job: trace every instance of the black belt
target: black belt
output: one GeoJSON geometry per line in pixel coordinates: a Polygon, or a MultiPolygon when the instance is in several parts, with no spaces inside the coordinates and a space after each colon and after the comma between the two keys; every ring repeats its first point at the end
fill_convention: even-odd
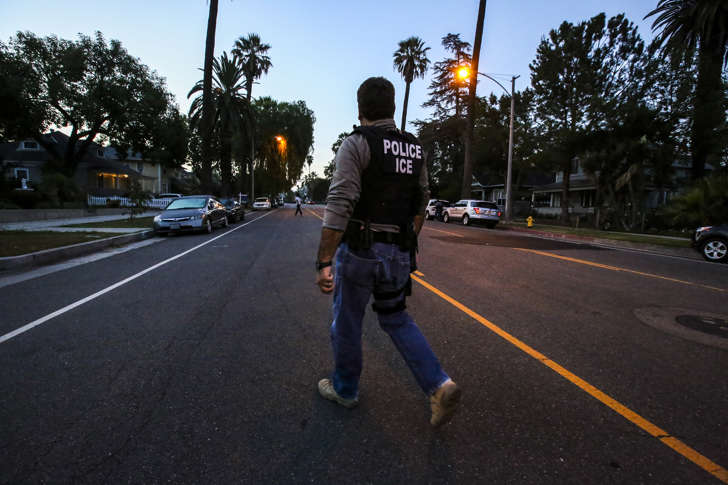
{"type": "Polygon", "coordinates": [[[372,231],[372,239],[374,242],[378,242],[401,245],[405,243],[401,233],[388,232],[380,231],[372,231]]]}

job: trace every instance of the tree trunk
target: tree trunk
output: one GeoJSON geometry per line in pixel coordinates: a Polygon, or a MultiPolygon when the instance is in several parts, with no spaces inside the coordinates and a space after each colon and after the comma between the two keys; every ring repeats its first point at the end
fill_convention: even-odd
{"type": "Polygon", "coordinates": [[[484,16],[486,5],[486,0],[480,0],[476,28],[476,32],[473,47],[473,54],[471,64],[471,75],[467,105],[467,116],[464,140],[464,149],[463,180],[461,190],[461,198],[465,199],[470,198],[472,190],[472,173],[473,169],[472,156],[473,131],[475,102],[479,64],[480,50],[483,33],[484,16]]]}
{"type": "Polygon", "coordinates": [[[405,131],[407,115],[408,101],[410,91],[410,87],[411,81],[406,82],[406,87],[403,105],[402,119],[401,124],[401,131],[405,131]]]}
{"type": "Polygon", "coordinates": [[[722,64],[725,45],[718,42],[714,33],[712,38],[700,43],[698,58],[698,76],[695,96],[691,137],[692,165],[692,175],[693,181],[702,178],[705,174],[705,163],[711,163],[715,166],[720,159],[721,145],[718,129],[725,119],[724,106],[724,96],[722,78],[722,64]]]}
{"type": "Polygon", "coordinates": [[[216,20],[218,8],[218,0],[210,0],[210,6],[207,29],[206,44],[203,74],[203,100],[201,126],[201,140],[202,144],[201,151],[201,183],[204,191],[210,191],[212,183],[212,149],[211,145],[212,133],[212,70],[214,52],[216,25],[216,20]]]}
{"type": "Polygon", "coordinates": [[[254,160],[255,156],[254,135],[255,132],[253,116],[254,111],[252,107],[252,90],[253,80],[249,78],[246,82],[248,108],[249,112],[249,126],[250,158],[250,176],[251,184],[249,200],[251,204],[254,202],[255,194],[255,187],[254,160]]]}
{"type": "Polygon", "coordinates": [[[566,163],[562,166],[563,176],[562,186],[561,203],[561,208],[560,221],[564,224],[569,224],[570,219],[569,212],[569,198],[570,186],[571,164],[572,157],[568,157],[568,163],[566,163]]]}

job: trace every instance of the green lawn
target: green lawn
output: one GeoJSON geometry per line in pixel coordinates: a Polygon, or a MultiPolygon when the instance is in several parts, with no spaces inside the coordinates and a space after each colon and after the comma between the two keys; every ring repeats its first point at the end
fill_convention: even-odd
{"type": "MultiPolygon", "coordinates": [[[[690,239],[674,239],[657,236],[642,234],[625,233],[601,231],[593,229],[578,229],[553,225],[535,224],[532,229],[535,231],[548,232],[562,234],[570,234],[582,236],[613,240],[641,243],[672,247],[690,247],[690,239]]],[[[525,228],[527,224],[517,223],[510,224],[521,228],[525,228]]]]}
{"type": "Polygon", "coordinates": [[[142,218],[135,218],[129,222],[129,218],[109,221],[96,222],[81,224],[77,224],[62,226],[63,227],[85,227],[92,228],[96,227],[109,228],[152,228],[153,224],[153,217],[146,217],[142,218]]]}
{"type": "Polygon", "coordinates": [[[54,248],[116,236],[121,235],[116,233],[80,232],[27,231],[0,231],[0,257],[15,256],[34,252],[42,250],[54,248]]]}

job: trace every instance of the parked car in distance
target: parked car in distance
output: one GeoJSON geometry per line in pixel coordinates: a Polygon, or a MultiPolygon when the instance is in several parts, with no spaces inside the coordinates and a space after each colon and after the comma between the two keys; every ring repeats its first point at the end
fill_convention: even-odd
{"type": "Polygon", "coordinates": [[[714,226],[705,226],[697,228],[692,238],[692,244],[694,248],[698,250],[707,261],[714,262],[728,262],[728,223],[714,226]]]}
{"type": "Polygon", "coordinates": [[[481,200],[469,199],[464,199],[457,202],[444,210],[443,217],[443,222],[447,223],[451,220],[460,220],[464,226],[477,221],[484,222],[488,228],[495,228],[500,220],[501,212],[495,203],[481,200]]]}
{"type": "Polygon", "coordinates": [[[223,198],[219,200],[223,205],[227,211],[228,217],[229,222],[235,223],[244,220],[245,214],[244,208],[242,206],[236,199],[232,198],[223,198]]]}
{"type": "Polygon", "coordinates": [[[172,200],[162,212],[154,217],[153,224],[155,233],[163,235],[175,232],[190,231],[203,231],[211,234],[215,226],[227,227],[228,223],[227,211],[223,205],[213,197],[208,195],[199,195],[197,196],[185,196],[172,200]]]}
{"type": "Polygon", "coordinates": [[[426,207],[425,212],[425,219],[428,220],[433,219],[436,215],[436,206],[438,201],[442,203],[442,207],[444,212],[444,209],[450,206],[449,201],[441,199],[430,199],[426,207]]]}
{"type": "Polygon", "coordinates": [[[253,209],[259,210],[267,209],[271,209],[272,207],[270,199],[267,197],[260,197],[256,198],[253,204],[253,209]]]}

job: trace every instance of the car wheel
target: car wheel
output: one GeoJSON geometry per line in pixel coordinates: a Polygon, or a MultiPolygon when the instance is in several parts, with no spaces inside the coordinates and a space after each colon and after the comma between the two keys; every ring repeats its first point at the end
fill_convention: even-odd
{"type": "Polygon", "coordinates": [[[207,218],[205,225],[205,231],[207,234],[211,234],[213,231],[213,226],[211,221],[210,218],[207,218]]]}
{"type": "Polygon", "coordinates": [[[728,242],[722,239],[716,238],[710,238],[702,245],[702,255],[707,261],[714,262],[724,262],[728,260],[728,242]]]}
{"type": "Polygon", "coordinates": [[[467,226],[468,225],[470,221],[469,220],[469,216],[466,214],[464,214],[462,220],[462,224],[467,226]]]}
{"type": "Polygon", "coordinates": [[[443,221],[444,223],[448,223],[449,221],[449,216],[447,212],[443,214],[443,221]]]}

